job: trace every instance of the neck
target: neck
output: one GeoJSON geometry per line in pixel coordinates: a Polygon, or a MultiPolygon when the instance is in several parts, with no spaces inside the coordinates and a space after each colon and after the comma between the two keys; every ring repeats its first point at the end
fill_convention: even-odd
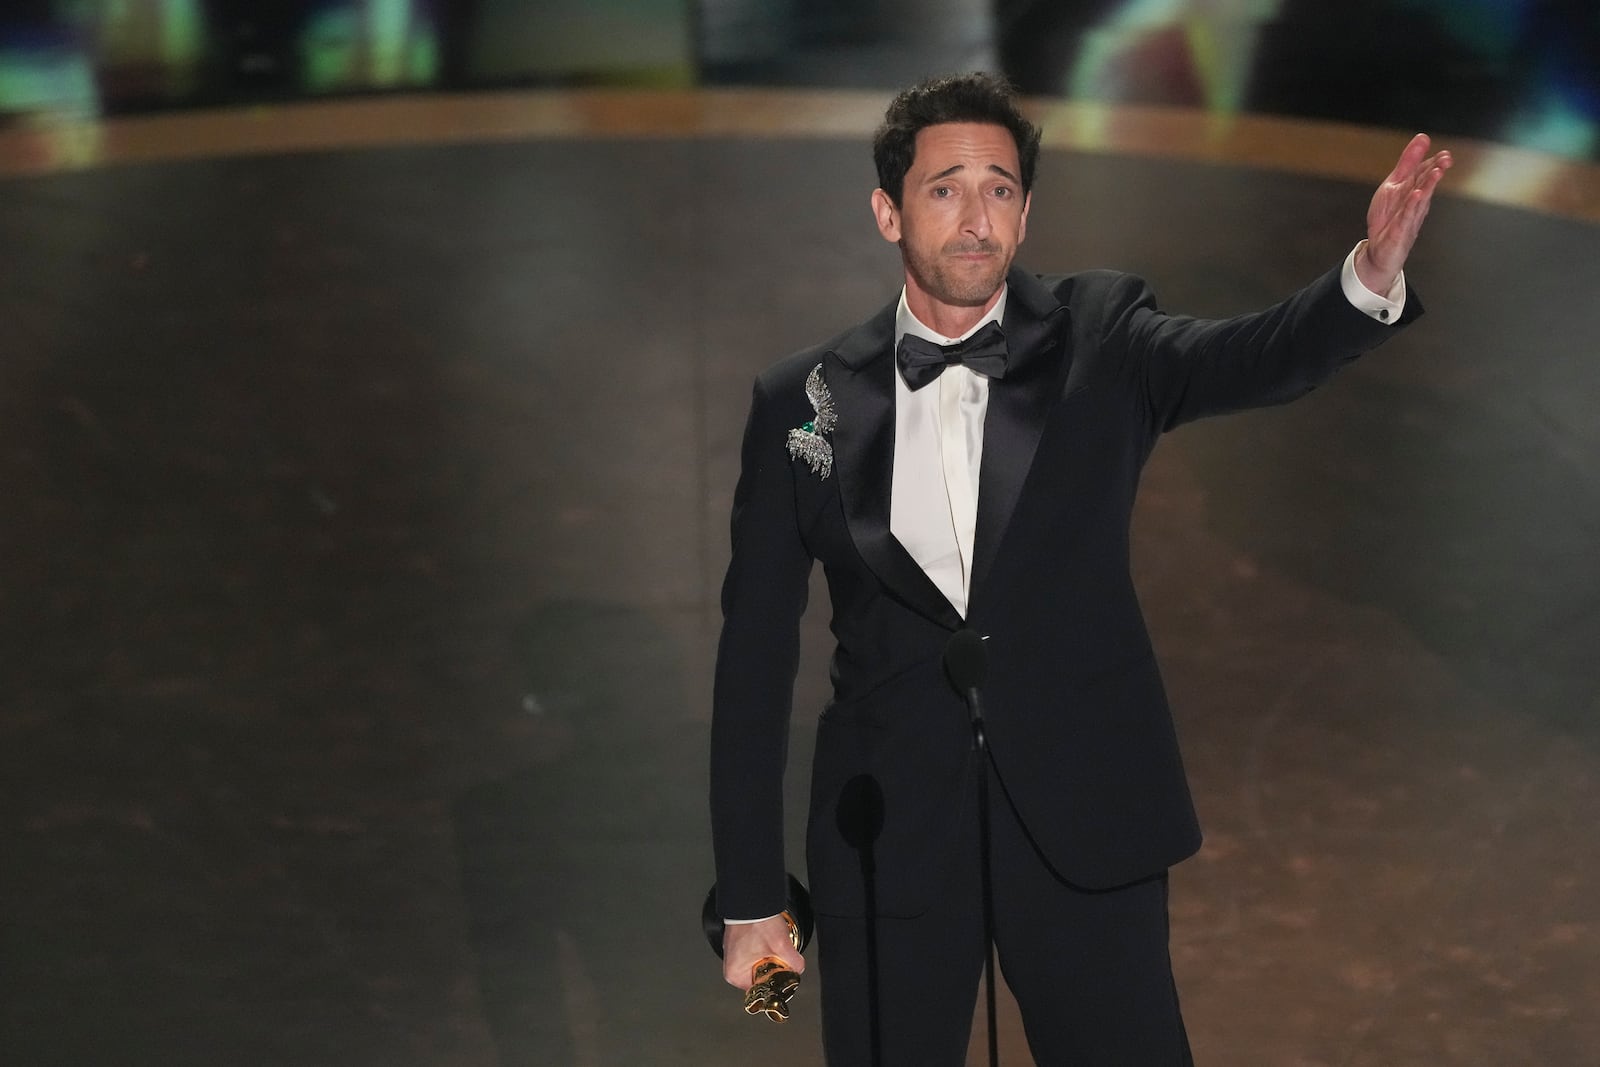
{"type": "Polygon", "coordinates": [[[979,305],[952,305],[939,300],[920,288],[908,273],[906,280],[906,305],[912,314],[927,327],[946,337],[955,338],[967,332],[993,309],[1003,290],[1003,285],[995,290],[985,302],[979,305]]]}

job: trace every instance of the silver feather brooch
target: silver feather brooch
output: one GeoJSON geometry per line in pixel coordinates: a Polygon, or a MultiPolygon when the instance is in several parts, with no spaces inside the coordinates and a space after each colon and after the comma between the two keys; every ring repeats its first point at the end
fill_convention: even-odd
{"type": "Polygon", "coordinates": [[[819,363],[811,372],[805,382],[805,393],[816,415],[800,427],[788,431],[787,448],[791,458],[805,459],[813,473],[825,479],[831,473],[833,458],[831,445],[824,435],[831,433],[836,425],[837,419],[832,398],[822,375],[823,366],[819,363]]]}

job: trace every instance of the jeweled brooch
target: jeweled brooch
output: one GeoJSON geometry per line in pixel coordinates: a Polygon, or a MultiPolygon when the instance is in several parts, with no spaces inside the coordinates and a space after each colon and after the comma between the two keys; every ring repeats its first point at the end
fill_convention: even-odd
{"type": "Polygon", "coordinates": [[[831,433],[835,427],[837,420],[832,398],[823,377],[823,368],[820,362],[807,377],[805,384],[805,393],[814,410],[814,418],[788,433],[787,448],[791,457],[804,459],[813,473],[825,479],[831,473],[833,457],[831,445],[824,435],[831,433]]]}

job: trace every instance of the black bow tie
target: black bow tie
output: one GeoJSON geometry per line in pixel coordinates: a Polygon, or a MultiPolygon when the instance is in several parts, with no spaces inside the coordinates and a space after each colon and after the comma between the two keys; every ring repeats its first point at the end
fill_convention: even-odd
{"type": "Polygon", "coordinates": [[[935,380],[946,366],[960,364],[989,378],[1004,378],[1007,354],[1006,339],[998,321],[991,321],[972,336],[954,345],[942,346],[911,334],[904,335],[899,344],[897,359],[902,374],[910,389],[915,391],[935,380]]]}

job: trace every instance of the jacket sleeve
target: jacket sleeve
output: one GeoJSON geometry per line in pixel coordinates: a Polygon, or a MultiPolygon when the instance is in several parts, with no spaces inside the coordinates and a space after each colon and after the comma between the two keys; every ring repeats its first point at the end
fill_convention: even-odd
{"type": "MultiPolygon", "coordinates": [[[[786,890],[782,783],[799,646],[799,622],[806,606],[812,558],[801,536],[796,510],[793,464],[786,449],[787,429],[762,381],[757,379],[741,452],[741,471],[734,496],[731,527],[732,555],[721,593],[723,620],[715,670],[710,766],[710,803],[719,913],[726,918],[762,918],[782,911],[786,890]]],[[[794,396],[805,402],[798,383],[794,396]]]]}
{"type": "Polygon", "coordinates": [[[1157,309],[1153,293],[1141,279],[1123,275],[1107,305],[1106,341],[1127,354],[1129,371],[1139,376],[1154,428],[1160,433],[1200,417],[1247,408],[1284,403],[1304,395],[1333,376],[1343,366],[1395,335],[1396,328],[1422,314],[1416,293],[1409,294],[1404,312],[1396,326],[1377,322],[1352,305],[1343,293],[1337,268],[1280,303],[1256,313],[1211,320],[1168,315],[1157,309]]]}

